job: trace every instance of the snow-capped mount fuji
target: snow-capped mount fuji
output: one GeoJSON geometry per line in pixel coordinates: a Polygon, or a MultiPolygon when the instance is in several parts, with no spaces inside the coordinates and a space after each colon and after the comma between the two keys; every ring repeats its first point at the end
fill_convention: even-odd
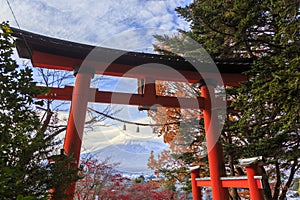
{"type": "Polygon", "coordinates": [[[111,163],[120,163],[117,170],[123,173],[132,173],[130,174],[141,173],[146,174],[152,172],[147,166],[148,159],[151,151],[154,151],[155,155],[161,152],[168,146],[161,141],[153,139],[152,140],[148,139],[141,139],[123,138],[126,139],[117,143],[113,143],[101,149],[91,152],[92,155],[98,159],[101,160],[109,158],[111,163]]]}
{"type": "Polygon", "coordinates": [[[163,149],[166,145],[159,141],[143,140],[139,140],[129,139],[124,142],[124,144],[118,144],[114,146],[117,146],[119,148],[121,149],[119,150],[125,151],[129,153],[140,154],[148,154],[148,156],[151,151],[158,151],[163,149]]]}

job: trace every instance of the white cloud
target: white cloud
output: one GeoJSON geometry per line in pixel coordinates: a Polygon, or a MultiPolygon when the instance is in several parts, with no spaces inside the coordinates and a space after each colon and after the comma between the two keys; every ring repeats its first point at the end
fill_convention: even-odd
{"type": "MultiPolygon", "coordinates": [[[[174,18],[176,14],[174,10],[177,6],[185,5],[184,1],[176,0],[147,0],[143,1],[135,0],[126,0],[120,1],[114,0],[110,1],[104,0],[82,1],[76,0],[66,1],[48,0],[50,1],[32,0],[25,0],[21,1],[11,0],[9,1],[19,23],[21,28],[27,30],[63,39],[99,45],[104,41],[111,37],[126,31],[137,28],[141,29],[158,28],[163,29],[168,32],[180,28],[187,27],[187,23],[180,19],[174,18]]],[[[0,8],[0,19],[5,20],[9,20],[13,26],[17,26],[6,2],[2,1],[3,5],[0,8]]],[[[142,41],[147,39],[144,34],[138,34],[135,40],[142,41]]],[[[151,46],[151,41],[148,37],[148,42],[151,46]]],[[[110,47],[115,47],[113,42],[110,47]]]]}

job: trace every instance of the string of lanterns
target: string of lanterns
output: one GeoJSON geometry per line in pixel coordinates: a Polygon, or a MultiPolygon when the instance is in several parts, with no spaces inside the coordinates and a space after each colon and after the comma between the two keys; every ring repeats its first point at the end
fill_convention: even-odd
{"type": "Polygon", "coordinates": [[[155,127],[160,126],[164,127],[164,125],[167,129],[168,125],[177,124],[179,125],[180,123],[180,121],[173,122],[167,123],[157,123],[159,124],[144,123],[134,122],[130,121],[115,117],[110,115],[94,109],[92,108],[88,108],[88,110],[96,113],[103,116],[116,121],[123,122],[123,130],[126,131],[127,127],[126,128],[126,124],[130,124],[138,126],[137,127],[136,132],[140,132],[140,128],[138,127],[142,126],[155,127]]]}

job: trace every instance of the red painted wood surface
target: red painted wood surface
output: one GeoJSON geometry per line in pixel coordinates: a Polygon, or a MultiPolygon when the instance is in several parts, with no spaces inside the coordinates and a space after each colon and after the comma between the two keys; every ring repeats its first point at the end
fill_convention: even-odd
{"type": "MultiPolygon", "coordinates": [[[[220,74],[210,73],[204,72],[200,74],[200,73],[193,71],[185,71],[183,65],[182,70],[176,70],[162,65],[152,64],[151,63],[139,66],[132,66],[120,64],[112,64],[99,61],[86,61],[79,59],[46,53],[41,52],[37,51],[32,51],[32,62],[33,66],[43,68],[72,71],[74,66],[80,66],[84,61],[84,65],[95,69],[95,73],[99,74],[122,77],[139,78],[150,78],[155,80],[159,80],[174,81],[196,83],[204,77],[206,78],[218,80],[217,76],[220,74]]],[[[240,82],[247,80],[245,75],[238,73],[221,73],[223,83],[219,82],[218,84],[223,84],[229,86],[238,86],[240,82]]]]}
{"type": "Polygon", "coordinates": [[[205,108],[203,112],[204,118],[204,124],[206,136],[207,148],[208,154],[209,168],[211,180],[212,196],[214,200],[225,200],[229,199],[229,195],[228,190],[222,187],[222,183],[219,177],[226,176],[225,169],[224,160],[222,147],[219,141],[220,132],[219,127],[218,118],[217,113],[212,111],[212,101],[214,101],[214,87],[209,85],[201,87],[201,92],[202,96],[205,100],[205,108]]]}
{"type": "Polygon", "coordinates": [[[202,188],[198,187],[196,179],[199,177],[199,167],[198,169],[192,170],[191,173],[191,178],[192,190],[192,194],[193,200],[201,200],[202,198],[201,189],[202,188]]]}
{"type": "MultiPolygon", "coordinates": [[[[106,103],[119,104],[130,105],[151,106],[156,104],[165,107],[175,107],[195,109],[204,109],[205,105],[204,104],[204,97],[190,98],[161,96],[157,96],[152,94],[145,93],[145,95],[138,94],[124,93],[114,92],[100,91],[87,87],[85,91],[85,96],[89,102],[106,103]]],[[[46,94],[39,95],[35,98],[46,99],[65,100],[69,101],[73,100],[72,99],[73,86],[67,86],[63,88],[58,88],[50,87],[49,89],[50,91],[46,94]]]]}

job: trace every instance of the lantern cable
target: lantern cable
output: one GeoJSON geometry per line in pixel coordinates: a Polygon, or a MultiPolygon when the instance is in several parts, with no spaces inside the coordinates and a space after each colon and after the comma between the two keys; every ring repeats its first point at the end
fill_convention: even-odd
{"type": "Polygon", "coordinates": [[[180,121],[173,122],[167,123],[162,123],[164,124],[160,123],[156,124],[146,123],[142,123],[129,121],[119,118],[112,116],[102,112],[96,110],[91,108],[88,108],[88,110],[89,110],[103,116],[111,119],[117,121],[122,122],[127,124],[131,124],[139,126],[148,126],[152,127],[159,126],[165,126],[167,125],[178,124],[179,126],[180,122],[180,121]]]}

